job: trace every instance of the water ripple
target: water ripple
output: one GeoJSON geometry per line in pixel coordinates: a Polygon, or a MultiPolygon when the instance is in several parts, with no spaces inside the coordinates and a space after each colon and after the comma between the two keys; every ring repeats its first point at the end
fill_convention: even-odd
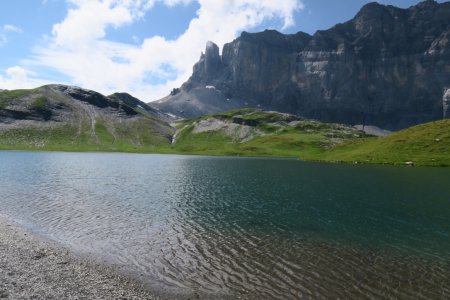
{"type": "Polygon", "coordinates": [[[358,298],[443,299],[450,297],[450,189],[446,179],[450,175],[447,169],[411,169],[360,166],[356,167],[301,163],[289,160],[245,159],[146,155],[0,152],[0,201],[2,212],[47,235],[82,251],[93,253],[138,274],[153,287],[180,294],[199,293],[212,298],[239,297],[249,299],[300,299],[358,298]]]}

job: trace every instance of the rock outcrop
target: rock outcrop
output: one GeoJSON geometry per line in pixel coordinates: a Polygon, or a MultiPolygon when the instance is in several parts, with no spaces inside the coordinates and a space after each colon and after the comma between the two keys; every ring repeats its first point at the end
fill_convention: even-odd
{"type": "Polygon", "coordinates": [[[243,107],[257,107],[291,113],[324,121],[344,123],[354,125],[373,125],[385,129],[394,130],[429,121],[441,119],[447,106],[443,105],[443,90],[450,85],[450,2],[438,3],[432,0],[427,0],[407,9],[373,3],[366,4],[353,19],[330,29],[316,32],[313,36],[301,32],[291,35],[285,35],[273,30],[256,33],[243,32],[241,36],[224,47],[221,56],[217,46],[210,42],[196,65],[190,79],[176,92],[152,104],[166,112],[185,117],[193,117],[208,113],[243,107]]]}
{"type": "Polygon", "coordinates": [[[445,93],[444,91],[443,102],[443,117],[444,119],[450,117],[450,89],[446,89],[445,93]]]}

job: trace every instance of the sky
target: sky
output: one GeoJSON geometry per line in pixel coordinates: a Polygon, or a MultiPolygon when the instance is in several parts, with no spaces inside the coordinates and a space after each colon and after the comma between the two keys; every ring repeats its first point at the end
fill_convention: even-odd
{"type": "MultiPolygon", "coordinates": [[[[73,85],[98,91],[106,95],[116,92],[127,92],[146,102],[160,99],[187,80],[191,74],[193,65],[197,62],[208,41],[213,41],[220,47],[238,37],[242,31],[255,32],[270,28],[285,33],[294,33],[302,31],[312,34],[316,31],[326,29],[351,19],[363,5],[372,1],[360,0],[0,0],[0,89],[34,88],[45,84],[54,83],[73,85]]],[[[416,4],[419,0],[380,0],[379,3],[406,8],[416,4]]]]}

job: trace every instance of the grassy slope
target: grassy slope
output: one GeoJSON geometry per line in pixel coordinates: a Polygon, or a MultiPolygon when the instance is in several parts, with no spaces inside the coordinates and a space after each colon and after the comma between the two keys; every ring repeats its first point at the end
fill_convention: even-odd
{"type": "Polygon", "coordinates": [[[392,134],[386,137],[380,138],[357,139],[340,145],[318,157],[316,159],[351,162],[357,161],[367,163],[378,163],[401,164],[410,161],[417,165],[444,166],[450,166],[450,120],[442,120],[412,127],[392,134]]]}
{"type": "MultiPolygon", "coordinates": [[[[88,117],[83,118],[76,124],[67,123],[58,125],[55,121],[50,125],[43,122],[41,127],[4,128],[0,127],[0,150],[45,150],[76,151],[109,151],[132,152],[152,152],[161,147],[167,147],[170,143],[170,139],[162,136],[157,129],[161,127],[163,132],[166,124],[145,112],[139,112],[142,116],[133,118],[113,121],[100,118],[96,119],[94,131],[93,132],[91,121],[88,117]]],[[[7,107],[11,102],[32,94],[37,97],[31,104],[32,109],[43,111],[47,110],[48,98],[43,95],[40,89],[28,90],[0,91],[0,109],[7,107]]],[[[52,95],[54,102],[64,102],[64,99],[59,99],[60,95],[52,95]]]]}
{"type": "Polygon", "coordinates": [[[4,130],[0,130],[0,150],[37,150],[60,151],[98,151],[141,152],[151,152],[156,151],[161,147],[165,147],[170,141],[152,133],[151,129],[154,125],[153,121],[144,118],[134,121],[106,126],[102,120],[98,119],[95,126],[95,134],[92,133],[90,125],[84,123],[81,132],[78,127],[67,125],[54,128],[27,128],[4,130]],[[115,137],[108,129],[114,127],[115,137]]]}
{"type": "MultiPolygon", "coordinates": [[[[404,164],[411,161],[416,165],[441,166],[450,166],[450,120],[443,120],[420,125],[400,131],[386,137],[363,137],[359,132],[350,130],[349,127],[336,124],[329,124],[306,120],[302,120],[294,127],[286,126],[281,130],[277,128],[271,128],[270,122],[277,122],[276,115],[264,112],[260,112],[243,118],[249,120],[255,119],[260,123],[255,127],[265,131],[267,135],[255,138],[247,142],[240,143],[233,140],[221,131],[217,131],[194,134],[192,124],[197,121],[211,117],[207,116],[181,123],[179,127],[186,126],[178,138],[177,144],[171,147],[175,152],[183,153],[221,155],[276,156],[292,156],[307,160],[389,164],[404,164]],[[338,144],[334,143],[335,138],[345,141],[338,144]]],[[[231,119],[243,111],[237,110],[212,116],[231,119]]]]}
{"type": "Polygon", "coordinates": [[[297,157],[307,154],[311,156],[317,156],[334,146],[337,139],[348,140],[364,134],[349,127],[337,124],[329,124],[308,120],[284,120],[282,114],[247,109],[245,110],[238,110],[206,116],[180,123],[178,127],[183,128],[177,138],[176,144],[172,146],[172,152],[194,154],[224,155],[269,156],[284,156],[297,157]],[[256,136],[248,141],[237,140],[222,130],[197,133],[193,133],[194,123],[209,118],[214,118],[227,121],[235,120],[240,123],[251,123],[254,131],[264,132],[264,136],[256,136]],[[286,125],[290,121],[299,121],[295,126],[286,125]]]}
{"type": "Polygon", "coordinates": [[[0,91],[0,109],[2,109],[6,107],[11,101],[17,98],[28,95],[34,92],[34,90],[14,90],[8,91],[10,90],[6,90],[4,91],[0,91]]]}

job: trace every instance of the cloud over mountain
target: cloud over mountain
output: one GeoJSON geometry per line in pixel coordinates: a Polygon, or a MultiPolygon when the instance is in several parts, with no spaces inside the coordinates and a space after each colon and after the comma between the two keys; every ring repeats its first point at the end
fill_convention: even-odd
{"type": "MultiPolygon", "coordinates": [[[[220,46],[236,37],[243,30],[248,30],[271,20],[280,20],[282,29],[294,25],[294,13],[303,8],[302,0],[286,0],[281,2],[269,0],[197,0],[199,7],[195,17],[190,21],[188,28],[174,40],[161,36],[150,36],[137,43],[121,43],[108,39],[107,30],[115,29],[137,22],[158,3],[171,7],[180,5],[192,4],[192,0],[69,0],[70,7],[64,20],[54,26],[44,45],[35,48],[32,58],[26,61],[26,67],[32,69],[47,68],[62,74],[69,79],[67,83],[94,89],[106,93],[118,91],[127,91],[145,100],[153,100],[165,95],[174,87],[181,85],[191,74],[193,65],[197,60],[207,41],[212,39],[220,46]]],[[[30,83],[34,82],[26,76],[22,80],[30,83]]],[[[12,78],[0,78],[4,81],[12,78]]]]}

